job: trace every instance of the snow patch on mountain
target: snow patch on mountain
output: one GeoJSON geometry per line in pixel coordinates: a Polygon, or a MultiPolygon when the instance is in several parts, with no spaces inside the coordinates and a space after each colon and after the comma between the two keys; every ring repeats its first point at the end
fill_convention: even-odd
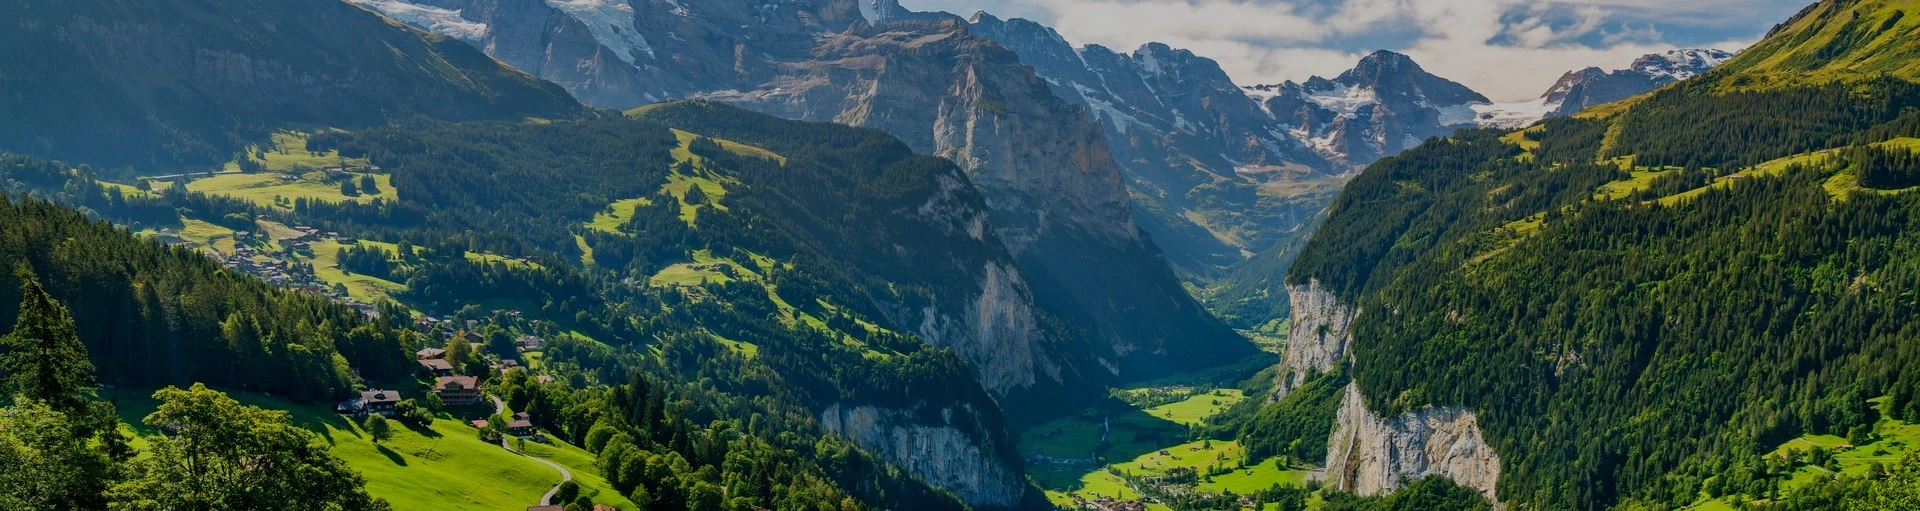
{"type": "Polygon", "coordinates": [[[1470,107],[1474,113],[1473,122],[1483,127],[1506,129],[1515,129],[1528,126],[1549,116],[1560,107],[1560,103],[1551,101],[1546,96],[1532,101],[1515,103],[1475,104],[1470,107]]]}
{"type": "Polygon", "coordinates": [[[585,24],[594,38],[628,64],[636,64],[636,53],[644,54],[648,58],[655,57],[651,46],[635,27],[635,10],[623,0],[546,0],[547,4],[566,13],[585,24]]]}
{"type": "Polygon", "coordinates": [[[471,43],[479,41],[488,34],[489,28],[486,24],[470,21],[463,18],[460,10],[419,5],[397,0],[347,0],[352,3],[373,9],[400,22],[425,28],[431,32],[471,43]]]}
{"type": "Polygon", "coordinates": [[[1354,117],[1360,109],[1377,104],[1381,101],[1371,88],[1351,86],[1343,84],[1338,84],[1334,89],[1309,91],[1305,99],[1341,117],[1354,117]]]}

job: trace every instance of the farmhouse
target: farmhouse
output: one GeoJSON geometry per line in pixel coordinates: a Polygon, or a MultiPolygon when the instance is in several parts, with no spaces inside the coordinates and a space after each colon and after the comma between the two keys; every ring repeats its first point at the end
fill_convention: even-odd
{"type": "Polygon", "coordinates": [[[481,398],[481,393],[478,387],[477,378],[470,376],[443,376],[437,379],[433,392],[440,396],[443,403],[454,406],[463,406],[479,402],[481,398]]]}
{"type": "Polygon", "coordinates": [[[418,361],[419,364],[435,376],[440,377],[453,376],[453,367],[449,361],[442,359],[423,359],[418,361]]]}
{"type": "Polygon", "coordinates": [[[522,418],[518,418],[509,422],[507,426],[508,434],[521,437],[531,436],[535,434],[536,430],[534,426],[529,420],[522,418]]]}
{"type": "Polygon", "coordinates": [[[392,415],[395,406],[401,401],[400,395],[397,391],[377,389],[362,392],[357,401],[359,413],[378,413],[382,415],[392,415]]]}
{"type": "Polygon", "coordinates": [[[416,358],[419,360],[434,359],[444,359],[446,351],[443,349],[429,347],[416,351],[416,358]]]}

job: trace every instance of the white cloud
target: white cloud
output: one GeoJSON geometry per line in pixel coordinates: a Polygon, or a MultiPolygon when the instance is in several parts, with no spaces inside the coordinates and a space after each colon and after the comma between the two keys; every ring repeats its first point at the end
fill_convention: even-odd
{"type": "Polygon", "coordinates": [[[902,0],[908,8],[969,13],[978,8],[1006,16],[1026,16],[1052,25],[1075,44],[1094,43],[1127,50],[1148,42],[1163,42],[1215,60],[1239,83],[1268,83],[1331,75],[1351,67],[1358,56],[1377,48],[1409,53],[1431,72],[1466,84],[1500,102],[1534,99],[1565,71],[1592,66],[1621,69],[1638,56],[1682,46],[1737,50],[1797,9],[1804,0],[1066,0],[902,0]],[[1676,42],[1673,33],[1688,36],[1676,42]]]}

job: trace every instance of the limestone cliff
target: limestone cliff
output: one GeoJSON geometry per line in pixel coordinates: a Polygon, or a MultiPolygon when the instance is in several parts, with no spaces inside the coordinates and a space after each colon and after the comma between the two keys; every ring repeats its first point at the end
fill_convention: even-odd
{"type": "Polygon", "coordinates": [[[1304,286],[1288,285],[1287,289],[1292,306],[1288,342],[1277,378],[1274,395],[1269,400],[1277,401],[1304,383],[1311,374],[1331,372],[1338,364],[1346,363],[1348,350],[1352,337],[1349,326],[1357,312],[1322,285],[1316,278],[1304,286]]]}
{"type": "Polygon", "coordinates": [[[1324,479],[1333,488],[1364,495],[1370,495],[1394,491],[1403,481],[1432,476],[1442,476],[1462,486],[1476,489],[1490,500],[1497,502],[1496,486],[1501,470],[1501,459],[1485,441],[1474,413],[1461,407],[1429,407],[1388,418],[1371,413],[1357,383],[1350,384],[1339,408],[1335,429],[1330,437],[1324,479]]]}
{"type": "Polygon", "coordinates": [[[1010,508],[1019,504],[1027,489],[1017,465],[1017,456],[1007,457],[1010,447],[991,444],[994,436],[985,434],[974,409],[965,405],[928,410],[900,410],[861,405],[832,404],[820,414],[821,424],[825,429],[851,440],[862,448],[893,460],[907,470],[931,484],[952,491],[969,505],[988,508],[1010,508]]]}
{"type": "MultiPolygon", "coordinates": [[[[1358,383],[1349,384],[1337,410],[1324,470],[1317,475],[1336,488],[1365,496],[1394,491],[1405,480],[1442,475],[1460,485],[1476,489],[1494,502],[1502,461],[1485,441],[1473,411],[1457,406],[1429,407],[1386,418],[1371,411],[1358,383]]],[[[1321,284],[1318,279],[1311,279],[1304,285],[1290,285],[1288,289],[1292,305],[1290,334],[1271,400],[1277,401],[1306,382],[1310,375],[1330,372],[1342,364],[1354,364],[1350,353],[1356,341],[1349,326],[1359,312],[1321,284]]]]}

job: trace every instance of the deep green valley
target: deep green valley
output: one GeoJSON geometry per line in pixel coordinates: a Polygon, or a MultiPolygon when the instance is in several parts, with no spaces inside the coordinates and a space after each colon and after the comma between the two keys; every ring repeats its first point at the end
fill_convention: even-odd
{"type": "MultiPolygon", "coordinates": [[[[892,2],[495,1],[14,0],[0,36],[0,469],[0,510],[1039,510],[1164,511],[1665,510],[1846,511],[1920,509],[1920,62],[1920,0],[1819,0],[1724,61],[1621,100],[1515,124],[1457,124],[1388,152],[1302,127],[1248,137],[1237,107],[1283,120],[1278,89],[1171,89],[1171,79],[1093,91],[1101,48],[1050,49],[986,18],[910,12],[892,2]],[[630,36],[631,48],[602,47],[572,70],[529,65],[529,33],[555,64],[581,41],[630,36]],[[1156,97],[1219,115],[1205,130],[1170,105],[1166,120],[1119,98],[1156,97]],[[518,25],[545,8],[575,9],[530,33],[518,25]],[[1255,164],[1213,169],[1259,145],[1255,164]]],[[[1390,72],[1407,56],[1378,51],[1356,69],[1390,72]]],[[[1152,45],[1121,65],[1161,72],[1152,45]]],[[[1341,101],[1389,94],[1343,83],[1341,101]]],[[[1444,87],[1423,71],[1407,80],[1424,94],[1444,87]]]]}

